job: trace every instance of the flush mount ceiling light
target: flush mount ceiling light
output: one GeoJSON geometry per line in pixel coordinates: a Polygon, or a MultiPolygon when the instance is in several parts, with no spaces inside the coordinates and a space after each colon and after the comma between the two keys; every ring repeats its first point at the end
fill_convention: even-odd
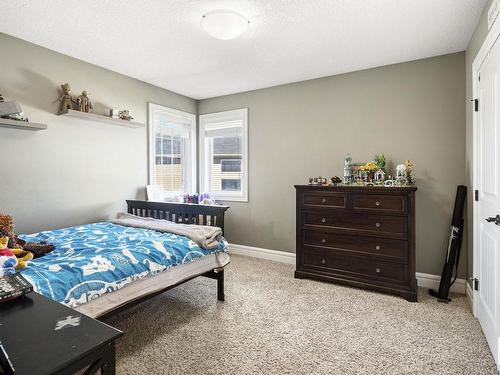
{"type": "Polygon", "coordinates": [[[249,25],[249,21],[242,15],[234,11],[228,10],[216,10],[204,14],[201,21],[203,29],[210,35],[215,38],[221,40],[230,40],[236,38],[246,31],[249,25]]]}

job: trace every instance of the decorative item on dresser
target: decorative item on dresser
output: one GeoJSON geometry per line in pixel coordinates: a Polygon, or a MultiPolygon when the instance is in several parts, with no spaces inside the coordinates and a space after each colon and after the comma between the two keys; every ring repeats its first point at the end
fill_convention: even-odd
{"type": "Polygon", "coordinates": [[[310,278],[339,283],[399,295],[412,302],[417,302],[417,284],[415,274],[415,192],[417,188],[413,186],[400,187],[366,186],[325,186],[295,185],[296,195],[296,278],[310,278]]]}

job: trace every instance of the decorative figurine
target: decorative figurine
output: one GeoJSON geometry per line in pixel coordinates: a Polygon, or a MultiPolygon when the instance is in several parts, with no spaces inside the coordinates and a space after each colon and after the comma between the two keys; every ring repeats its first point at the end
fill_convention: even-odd
{"type": "Polygon", "coordinates": [[[3,103],[5,101],[1,93],[0,95],[0,103],[3,103]]]}
{"type": "Polygon", "coordinates": [[[337,176],[335,176],[331,178],[331,181],[334,186],[336,186],[342,183],[342,180],[337,176]]]}
{"type": "Polygon", "coordinates": [[[327,179],[320,176],[319,177],[311,178],[309,178],[309,184],[312,185],[322,185],[327,184],[327,179]]]}
{"type": "Polygon", "coordinates": [[[396,180],[398,180],[402,178],[405,178],[406,165],[404,164],[398,164],[396,168],[396,180]]]}
{"type": "Polygon", "coordinates": [[[83,90],[81,94],[77,99],[77,103],[78,109],[79,111],[89,113],[90,111],[93,107],[89,96],[88,95],[87,91],[83,90]]]}
{"type": "Polygon", "coordinates": [[[59,114],[65,113],[69,110],[73,109],[73,104],[75,101],[71,94],[71,88],[68,82],[60,85],[63,93],[61,97],[58,100],[60,101],[60,105],[59,114]]]}
{"type": "Polygon", "coordinates": [[[405,163],[405,167],[406,167],[405,171],[405,175],[406,179],[408,185],[411,185],[415,184],[415,177],[413,169],[413,162],[410,160],[406,160],[405,163]]]}
{"type": "Polygon", "coordinates": [[[404,186],[408,185],[407,168],[406,164],[398,164],[396,168],[396,177],[395,182],[397,186],[404,186]]]}
{"type": "Polygon", "coordinates": [[[378,168],[377,163],[376,165],[375,161],[371,161],[361,166],[361,170],[363,171],[363,180],[366,182],[372,182],[374,178],[374,173],[378,168]]]}
{"type": "Polygon", "coordinates": [[[394,181],[391,179],[389,179],[385,181],[384,184],[385,187],[393,187],[394,185],[394,181]]]}
{"type": "Polygon", "coordinates": [[[345,184],[349,184],[351,183],[353,178],[352,173],[351,163],[352,159],[348,153],[344,161],[343,178],[343,183],[345,184]]]}
{"type": "Polygon", "coordinates": [[[385,174],[384,170],[380,168],[380,169],[377,170],[374,175],[374,181],[378,183],[380,183],[384,182],[385,178],[385,174]]]}
{"type": "Polygon", "coordinates": [[[128,121],[132,120],[134,118],[130,115],[130,111],[128,110],[121,110],[123,111],[119,111],[118,115],[120,119],[128,121]]]}

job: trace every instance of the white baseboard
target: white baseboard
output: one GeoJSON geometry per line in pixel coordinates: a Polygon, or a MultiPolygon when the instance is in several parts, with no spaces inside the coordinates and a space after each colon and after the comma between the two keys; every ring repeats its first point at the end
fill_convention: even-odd
{"type": "MultiPolygon", "coordinates": [[[[229,244],[229,252],[238,255],[259,258],[274,261],[290,264],[296,264],[295,253],[267,249],[243,245],[233,244],[229,244]]],[[[417,272],[416,275],[418,287],[438,289],[439,288],[440,276],[436,275],[417,272]]],[[[450,291],[455,293],[466,294],[466,281],[463,279],[457,279],[450,289],[450,291]]]]}
{"type": "MultiPolygon", "coordinates": [[[[439,287],[441,277],[438,275],[429,274],[417,272],[416,273],[417,282],[419,287],[427,288],[431,288],[437,290],[439,287]]],[[[465,279],[458,279],[458,277],[452,286],[451,285],[450,291],[454,293],[466,294],[465,287],[466,287],[466,283],[465,279]]]]}
{"type": "Polygon", "coordinates": [[[238,255],[253,257],[258,258],[290,264],[296,264],[296,258],[295,253],[273,250],[242,245],[233,244],[229,244],[229,252],[238,255]]]}

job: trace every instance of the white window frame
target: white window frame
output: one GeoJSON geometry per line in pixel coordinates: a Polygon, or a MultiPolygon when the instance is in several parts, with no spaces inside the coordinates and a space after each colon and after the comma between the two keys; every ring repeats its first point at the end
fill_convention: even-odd
{"type": "Polygon", "coordinates": [[[248,202],[248,184],[249,174],[248,161],[249,157],[248,152],[248,108],[227,111],[207,114],[199,115],[199,151],[200,159],[199,163],[200,173],[200,190],[204,192],[210,193],[211,197],[218,200],[227,201],[231,201],[248,202]],[[242,121],[242,129],[241,150],[242,154],[241,163],[241,192],[220,192],[214,193],[209,191],[210,183],[210,174],[207,168],[207,162],[205,152],[205,145],[206,141],[205,132],[206,126],[212,123],[227,122],[242,121]]]}
{"type": "Polygon", "coordinates": [[[155,149],[155,135],[153,117],[156,113],[160,113],[165,116],[183,121],[189,123],[190,141],[190,156],[192,164],[190,172],[187,177],[191,180],[188,184],[190,186],[184,191],[169,191],[165,193],[169,197],[177,196],[183,193],[195,193],[197,189],[197,160],[196,115],[164,106],[152,103],[148,103],[148,138],[149,142],[148,153],[148,185],[154,184],[155,149]]]}

